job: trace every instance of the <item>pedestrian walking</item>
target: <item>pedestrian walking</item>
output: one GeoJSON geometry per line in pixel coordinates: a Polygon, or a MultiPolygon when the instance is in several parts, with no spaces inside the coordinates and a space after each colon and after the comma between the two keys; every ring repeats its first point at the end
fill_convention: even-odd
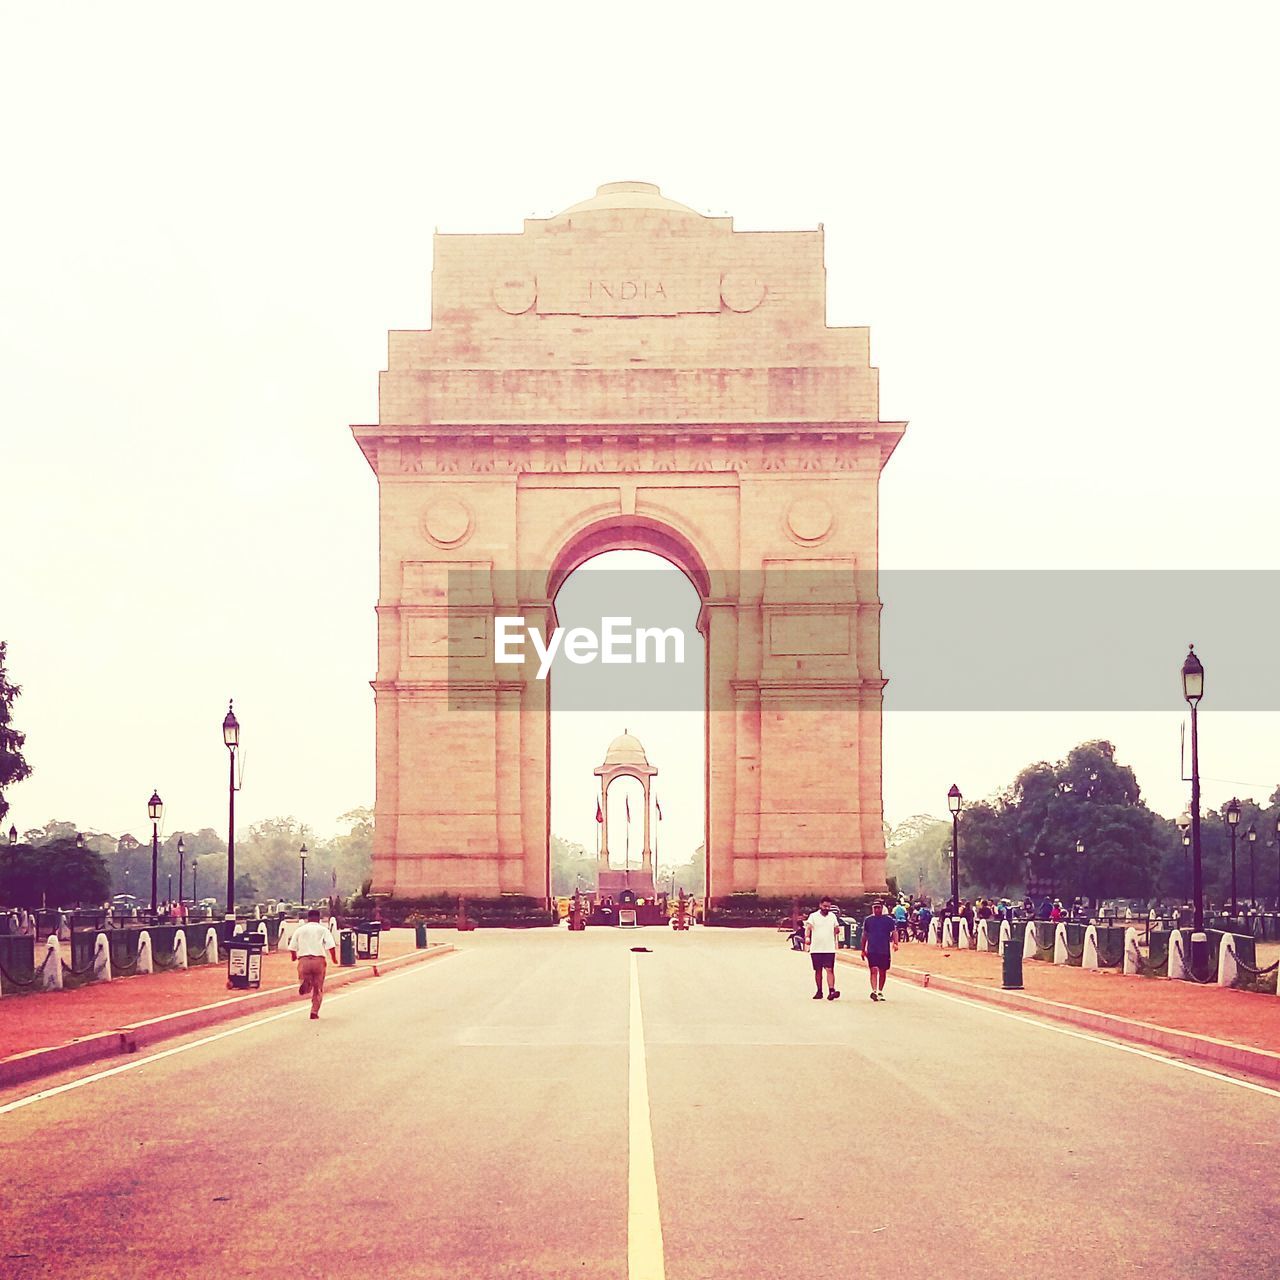
{"type": "Polygon", "coordinates": [[[327,927],[320,923],[320,911],[312,908],[308,913],[307,922],[298,926],[290,940],[290,952],[298,967],[299,995],[311,995],[311,1019],[317,1019],[323,998],[326,969],[326,951],[336,966],[338,960],[334,938],[327,927]]]}
{"type": "Polygon", "coordinates": [[[836,1000],[840,994],[835,985],[835,959],[837,947],[838,918],[832,908],[832,900],[824,895],[820,902],[818,910],[810,914],[805,921],[805,949],[810,953],[816,986],[813,999],[820,1000],[823,995],[823,973],[827,978],[827,1000],[836,1000]]]}
{"type": "Polygon", "coordinates": [[[895,924],[891,916],[885,915],[883,901],[875,900],[872,913],[862,924],[862,958],[868,965],[871,989],[870,998],[874,1003],[884,1000],[883,987],[890,965],[890,952],[898,949],[895,924]]]}

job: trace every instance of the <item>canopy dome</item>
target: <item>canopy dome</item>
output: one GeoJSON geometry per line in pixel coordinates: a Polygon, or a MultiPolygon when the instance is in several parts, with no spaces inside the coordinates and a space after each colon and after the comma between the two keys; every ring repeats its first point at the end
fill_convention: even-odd
{"type": "Polygon", "coordinates": [[[647,767],[649,763],[642,745],[636,737],[626,732],[614,739],[607,750],[604,762],[605,766],[628,765],[647,767]]]}
{"type": "Polygon", "coordinates": [[[586,213],[625,209],[646,209],[681,213],[701,217],[694,209],[663,196],[658,185],[634,181],[605,183],[598,188],[595,196],[580,202],[561,212],[557,217],[586,213]]]}

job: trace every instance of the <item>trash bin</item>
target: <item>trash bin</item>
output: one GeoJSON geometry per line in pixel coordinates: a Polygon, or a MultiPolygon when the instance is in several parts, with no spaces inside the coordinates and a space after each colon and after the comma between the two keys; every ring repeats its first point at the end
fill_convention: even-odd
{"type": "Polygon", "coordinates": [[[428,947],[427,932],[425,922],[418,922],[415,927],[415,946],[420,949],[428,947]]]}
{"type": "Polygon", "coordinates": [[[843,926],[842,945],[846,948],[853,948],[855,944],[854,940],[855,922],[852,918],[844,918],[842,922],[843,926]]]}
{"type": "Polygon", "coordinates": [[[340,966],[354,966],[356,958],[355,934],[352,929],[341,929],[340,934],[340,966]]]}
{"type": "Polygon", "coordinates": [[[1021,948],[1011,943],[1005,946],[1002,957],[1003,973],[1003,989],[1018,990],[1023,989],[1023,957],[1021,948]]]}
{"type": "Polygon", "coordinates": [[[263,945],[267,939],[257,931],[234,936],[226,945],[228,970],[228,987],[235,989],[261,988],[261,981],[263,945]]]}
{"type": "Polygon", "coordinates": [[[356,956],[362,959],[377,959],[379,954],[381,923],[375,922],[358,922],[355,926],[356,956]]]}

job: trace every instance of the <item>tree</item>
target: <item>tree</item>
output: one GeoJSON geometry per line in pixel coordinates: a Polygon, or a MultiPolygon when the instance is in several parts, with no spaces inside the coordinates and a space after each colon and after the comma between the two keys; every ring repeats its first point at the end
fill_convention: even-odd
{"type": "Polygon", "coordinates": [[[554,834],[551,837],[551,891],[553,896],[571,896],[577,888],[588,893],[597,888],[597,863],[594,855],[589,855],[582,844],[568,841],[554,834]]]}
{"type": "Polygon", "coordinates": [[[4,793],[8,788],[30,776],[31,770],[22,753],[26,736],[12,727],[12,705],[21,692],[21,687],[10,683],[6,670],[7,642],[0,641],[0,821],[4,818],[10,807],[4,793]]]}
{"type": "Polygon", "coordinates": [[[259,895],[259,889],[252,876],[247,873],[240,873],[235,878],[234,886],[237,903],[243,905],[257,902],[259,895]]]}
{"type": "Polygon", "coordinates": [[[1050,883],[1059,896],[1084,896],[1093,900],[1117,896],[1145,897],[1159,892],[1170,843],[1169,824],[1146,808],[1133,769],[1117,762],[1113,745],[1102,739],[1079,744],[1057,765],[1042,761],[1025,767],[998,797],[967,806],[960,819],[961,893],[1016,893],[1031,880],[1050,883]]]}
{"type": "Polygon", "coordinates": [[[106,864],[101,855],[92,849],[78,846],[74,839],[61,838],[42,845],[19,844],[12,846],[0,843],[0,901],[30,908],[43,906],[64,907],[86,904],[98,905],[105,901],[109,895],[110,880],[106,864]]]}
{"type": "Polygon", "coordinates": [[[886,835],[886,877],[892,877],[911,894],[936,898],[949,896],[949,861],[951,826],[949,822],[928,815],[917,815],[901,823],[886,835]]]}

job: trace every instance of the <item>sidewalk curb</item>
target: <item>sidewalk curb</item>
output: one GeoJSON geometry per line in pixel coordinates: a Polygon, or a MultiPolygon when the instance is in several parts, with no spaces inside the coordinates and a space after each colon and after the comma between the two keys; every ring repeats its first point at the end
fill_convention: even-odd
{"type": "MultiPolygon", "coordinates": [[[[922,987],[1043,1017],[1138,1045],[1159,1049],[1171,1055],[1241,1071],[1270,1080],[1280,1080],[1280,1054],[1265,1050],[1058,1002],[1020,992],[989,988],[959,979],[894,965],[892,972],[922,987]]],[[[848,964],[862,967],[859,959],[841,953],[838,958],[848,964]]]]}
{"type": "MultiPolygon", "coordinates": [[[[209,1005],[159,1016],[54,1046],[30,1050],[0,1060],[0,1089],[107,1058],[132,1053],[160,1041],[198,1031],[219,1023],[300,1000],[295,983],[230,998],[209,1005]]],[[[326,980],[326,994],[365,979],[374,978],[382,972],[440,958],[458,949],[450,942],[350,969],[340,969],[326,980]]]]}

